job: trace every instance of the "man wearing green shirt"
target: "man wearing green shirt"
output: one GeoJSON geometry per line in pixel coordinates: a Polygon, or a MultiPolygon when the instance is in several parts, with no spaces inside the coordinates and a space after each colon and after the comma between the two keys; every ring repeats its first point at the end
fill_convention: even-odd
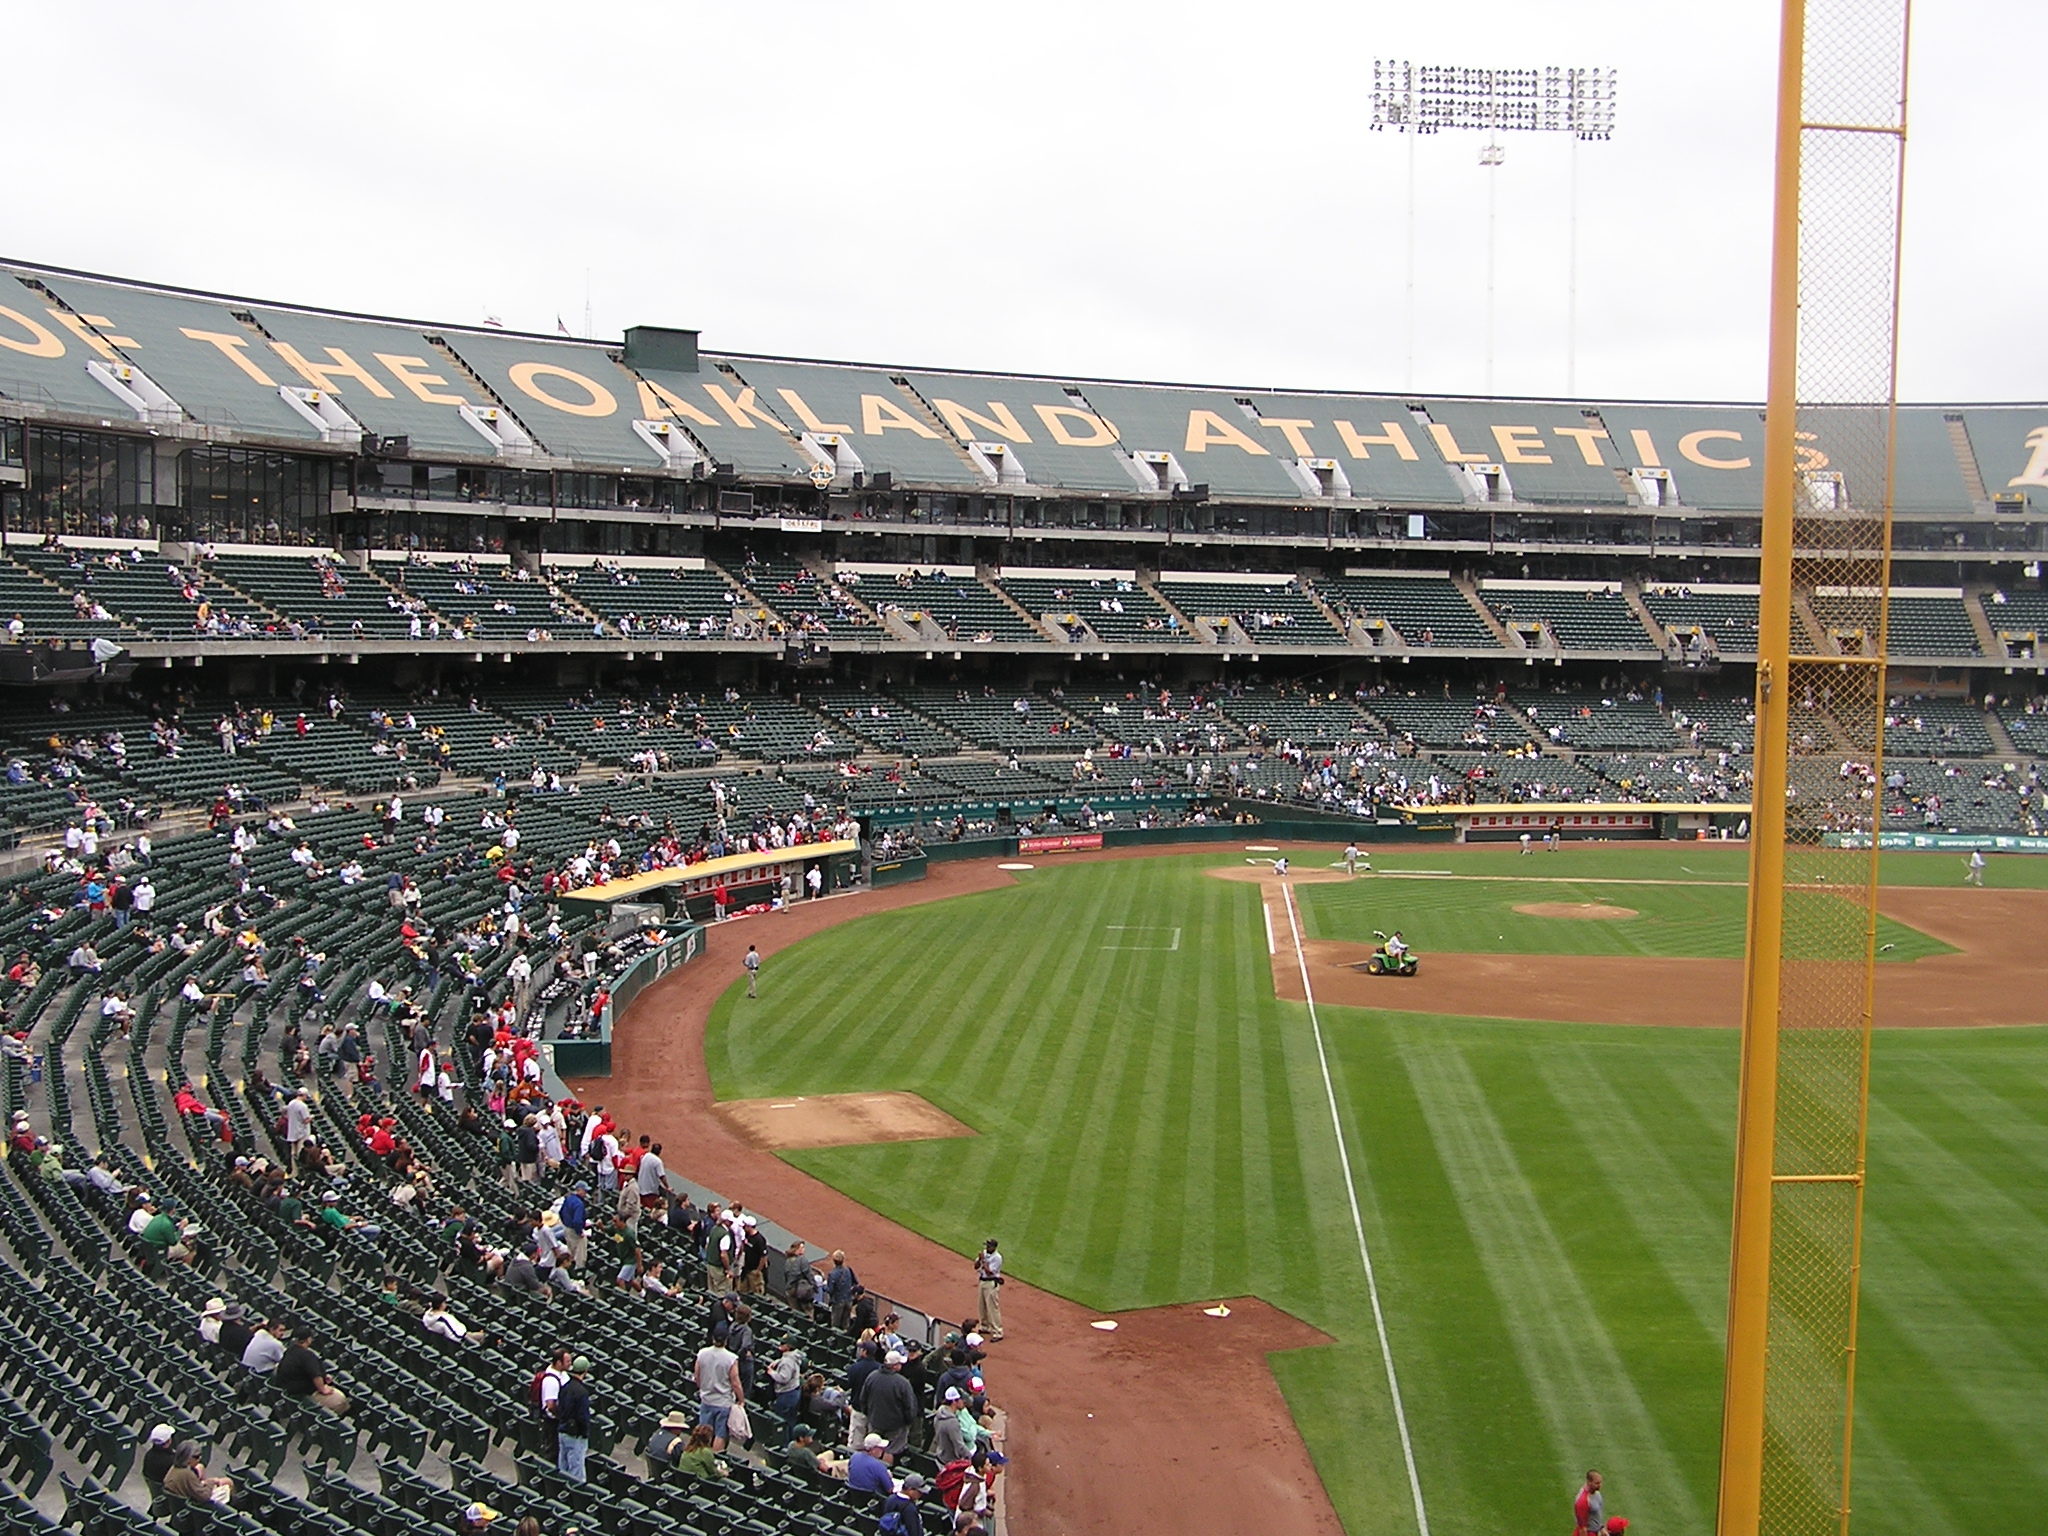
{"type": "Polygon", "coordinates": [[[160,1256],[176,1262],[191,1263],[192,1249],[184,1240],[184,1235],[179,1223],[164,1210],[159,1209],[151,1217],[140,1233],[142,1240],[155,1248],[160,1256]]]}
{"type": "Polygon", "coordinates": [[[608,1240],[614,1252],[616,1266],[615,1281],[620,1288],[630,1288],[637,1276],[643,1254],[623,1212],[614,1213],[608,1240]]]}

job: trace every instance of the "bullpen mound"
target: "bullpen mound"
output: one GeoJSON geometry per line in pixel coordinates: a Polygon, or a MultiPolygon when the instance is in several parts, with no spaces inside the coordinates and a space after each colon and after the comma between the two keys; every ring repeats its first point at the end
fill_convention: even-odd
{"type": "Polygon", "coordinates": [[[877,1092],[732,1101],[716,1105],[713,1112],[753,1145],[775,1150],[973,1136],[978,1132],[915,1094],[906,1092],[877,1092]]]}

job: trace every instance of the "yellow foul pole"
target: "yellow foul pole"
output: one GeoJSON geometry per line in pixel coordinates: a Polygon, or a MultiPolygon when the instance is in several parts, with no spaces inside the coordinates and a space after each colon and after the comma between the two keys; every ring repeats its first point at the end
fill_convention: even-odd
{"type": "Polygon", "coordinates": [[[1792,569],[1797,427],[1800,179],[1805,0],[1782,0],[1761,552],[1753,803],[1735,1197],[1717,1536],[1757,1536],[1761,1517],[1772,1239],[1772,1216],[1785,877],[1788,699],[1792,630],[1792,569]]]}

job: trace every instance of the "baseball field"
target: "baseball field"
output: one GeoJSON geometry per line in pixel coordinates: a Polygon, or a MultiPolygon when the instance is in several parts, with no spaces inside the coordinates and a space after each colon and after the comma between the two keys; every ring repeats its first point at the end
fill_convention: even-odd
{"type": "MultiPolygon", "coordinates": [[[[1246,849],[1063,864],[1045,859],[1006,887],[861,918],[803,940],[776,959],[757,1002],[736,983],[712,1010],[705,1053],[719,1100],[893,1091],[925,1100],[977,1134],[785,1151],[796,1166],[964,1255],[999,1231],[1012,1274],[1104,1313],[1252,1294],[1327,1332],[1336,1344],[1271,1356],[1271,1366],[1338,1513],[1351,1533],[1413,1531],[1415,1485],[1437,1533],[1556,1530],[1588,1465],[1607,1475],[1608,1507],[1652,1532],[1703,1533],[1712,1527],[1738,1047],[1724,997],[1742,955],[1745,867],[1741,850],[1688,845],[1571,848],[1524,858],[1513,847],[1389,850],[1355,880],[1332,868],[1336,853],[1296,851],[1284,886],[1246,849]],[[1376,931],[1398,928],[1424,958],[1416,979],[1369,978],[1356,969],[1376,931]],[[1373,1264],[1415,1472],[1412,1486],[1360,1253],[1360,1231],[1373,1264]]],[[[1957,857],[1887,855],[1879,1023],[1978,1026],[1879,1029],[1874,1054],[1854,1502],[1856,1530],[1930,1536],[2028,1528],[2048,1493],[2048,1031],[2048,966],[2029,961],[2048,914],[2048,860],[1994,859],[1989,890],[1963,890],[1957,857]]]]}

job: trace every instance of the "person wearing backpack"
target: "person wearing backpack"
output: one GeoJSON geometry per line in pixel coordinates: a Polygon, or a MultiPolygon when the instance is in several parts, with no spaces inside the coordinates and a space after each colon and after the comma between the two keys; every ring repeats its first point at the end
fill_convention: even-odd
{"type": "Polygon", "coordinates": [[[538,1423],[541,1448],[551,1459],[559,1456],[557,1416],[561,1388],[569,1378],[573,1356],[568,1346],[558,1345],[549,1358],[548,1363],[535,1373],[529,1388],[530,1407],[538,1423]]]}
{"type": "MultiPolygon", "coordinates": [[[[950,1498],[948,1507],[957,1513],[968,1513],[985,1518],[992,1517],[995,1481],[1006,1460],[1002,1453],[978,1448],[959,1476],[956,1484],[957,1494],[950,1498]]],[[[959,1463],[948,1465],[940,1475],[941,1485],[959,1463]]]]}
{"type": "Polygon", "coordinates": [[[741,1302],[734,1307],[725,1340],[725,1348],[736,1357],[742,1388],[742,1400],[749,1399],[754,1395],[757,1364],[757,1342],[751,1326],[752,1308],[741,1302]]]}
{"type": "Polygon", "coordinates": [[[918,1503],[925,1490],[925,1479],[914,1471],[903,1478],[895,1491],[886,1498],[881,1507],[878,1524],[879,1536],[922,1536],[922,1519],[918,1503]]]}
{"type": "Polygon", "coordinates": [[[589,1359],[578,1355],[572,1360],[569,1377],[559,1386],[557,1405],[557,1471],[566,1478],[579,1483],[586,1480],[585,1467],[592,1420],[591,1395],[586,1380],[590,1367],[589,1359]]]}

